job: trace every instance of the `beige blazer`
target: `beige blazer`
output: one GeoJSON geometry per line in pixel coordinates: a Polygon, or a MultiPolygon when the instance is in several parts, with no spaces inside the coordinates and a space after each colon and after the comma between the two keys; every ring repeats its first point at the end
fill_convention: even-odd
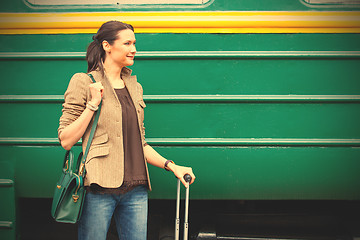
{"type": "MultiPolygon", "coordinates": [[[[122,128],[122,116],[121,105],[113,88],[106,76],[97,71],[91,72],[97,82],[101,81],[104,88],[104,92],[102,100],[102,106],[96,131],[85,163],[86,173],[84,184],[88,186],[92,183],[96,183],[105,188],[116,188],[121,186],[123,182],[124,172],[124,158],[122,128]]],[[[63,129],[77,119],[86,108],[86,104],[91,98],[89,86],[92,82],[91,78],[85,73],[77,73],[71,79],[64,96],[65,101],[63,105],[62,114],[60,118],[58,132],[59,137],[63,129]]],[[[143,91],[142,87],[137,81],[136,76],[131,76],[131,70],[127,68],[123,68],[122,77],[133,101],[137,114],[139,129],[143,146],[145,145],[144,110],[146,106],[143,100],[143,91]]],[[[84,152],[85,150],[93,121],[92,119],[82,138],[82,146],[84,152]]],[[[146,159],[144,158],[149,186],[149,189],[151,189],[146,159]]]]}

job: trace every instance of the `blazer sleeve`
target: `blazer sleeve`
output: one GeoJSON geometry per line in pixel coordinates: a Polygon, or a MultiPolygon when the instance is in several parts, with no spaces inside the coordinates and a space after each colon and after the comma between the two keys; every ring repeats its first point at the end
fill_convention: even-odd
{"type": "MultiPolygon", "coordinates": [[[[139,94],[141,98],[141,102],[143,103],[142,107],[145,108],[146,105],[145,104],[143,100],[143,89],[141,84],[139,83],[137,83],[137,86],[139,94]]],[[[146,141],[145,140],[145,130],[144,121],[142,121],[141,128],[140,130],[143,138],[144,139],[144,143],[143,146],[144,146],[148,145],[146,141]]]]}
{"type": "Polygon", "coordinates": [[[84,73],[78,73],[72,76],[67,89],[64,95],[64,102],[62,106],[62,115],[59,120],[58,137],[59,137],[62,131],[79,117],[85,109],[86,107],[87,100],[89,96],[89,85],[91,81],[90,77],[84,73]]]}

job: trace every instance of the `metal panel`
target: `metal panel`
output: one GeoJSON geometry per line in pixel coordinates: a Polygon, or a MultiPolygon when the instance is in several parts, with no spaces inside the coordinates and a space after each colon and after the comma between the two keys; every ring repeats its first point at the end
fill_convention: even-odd
{"type": "MultiPolygon", "coordinates": [[[[359,67],[360,61],[360,34],[164,34],[136,34],[138,53],[133,70],[144,89],[147,141],[165,156],[172,159],[177,163],[192,166],[198,179],[192,189],[192,197],[199,199],[359,199],[360,141],[360,131],[358,126],[360,97],[359,67]]],[[[17,188],[20,197],[51,197],[64,152],[57,141],[57,128],[64,92],[71,77],[75,72],[86,71],[85,50],[91,38],[90,34],[43,34],[39,35],[0,35],[0,70],[3,74],[0,96],[0,110],[5,117],[0,118],[0,149],[4,157],[15,163],[17,188]]],[[[151,166],[150,172],[154,189],[151,198],[173,198],[173,175],[151,166]]],[[[306,7],[278,1],[263,1],[264,6],[243,0],[244,8],[302,10],[306,7]]],[[[235,2],[232,9],[228,3],[217,9],[233,10],[240,7],[235,2]]],[[[222,1],[215,1],[211,8],[215,8],[222,1]]]]}

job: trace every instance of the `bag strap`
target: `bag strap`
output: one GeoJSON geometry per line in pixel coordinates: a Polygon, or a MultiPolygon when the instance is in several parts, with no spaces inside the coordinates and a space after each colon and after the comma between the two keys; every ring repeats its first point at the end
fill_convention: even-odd
{"type": "MultiPolygon", "coordinates": [[[[91,130],[87,144],[85,151],[82,157],[81,163],[79,169],[79,175],[84,177],[85,175],[86,170],[85,169],[85,162],[92,142],[97,125],[99,118],[101,108],[102,104],[102,101],[101,101],[98,107],[98,109],[94,118],[93,124],[91,130]]],[[[92,74],[88,74],[94,83],[96,83],[96,82],[92,74]]]]}

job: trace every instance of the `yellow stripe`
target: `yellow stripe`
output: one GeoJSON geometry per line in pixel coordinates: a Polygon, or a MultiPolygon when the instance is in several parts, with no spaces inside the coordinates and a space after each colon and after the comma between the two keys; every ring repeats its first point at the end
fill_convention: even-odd
{"type": "Polygon", "coordinates": [[[133,25],[137,33],[250,33],[360,33],[360,11],[346,12],[270,12],[266,11],[264,12],[124,12],[103,12],[69,13],[0,13],[0,34],[52,34],[63,33],[67,34],[76,33],[95,33],[101,24],[109,20],[117,20],[129,23],[133,25]]]}

